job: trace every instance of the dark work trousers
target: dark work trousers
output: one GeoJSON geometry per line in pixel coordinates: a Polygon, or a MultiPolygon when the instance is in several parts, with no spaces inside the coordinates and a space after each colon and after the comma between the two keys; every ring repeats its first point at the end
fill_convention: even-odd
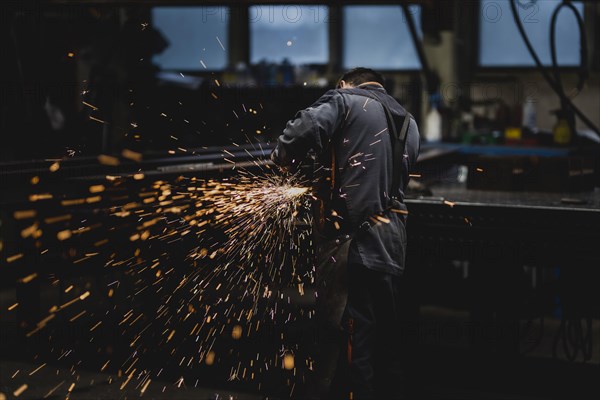
{"type": "Polygon", "coordinates": [[[308,386],[306,399],[335,400],[331,397],[332,383],[336,375],[340,374],[339,359],[343,356],[347,337],[344,328],[343,316],[345,311],[347,298],[347,274],[348,254],[351,241],[350,235],[331,240],[324,240],[320,237],[317,241],[318,250],[317,255],[316,284],[317,294],[314,323],[316,338],[314,351],[315,361],[315,372],[308,386]]]}
{"type": "Polygon", "coordinates": [[[353,400],[378,399],[405,399],[406,393],[404,349],[402,337],[404,298],[402,277],[368,269],[360,264],[349,264],[348,269],[348,297],[345,315],[349,335],[348,358],[350,369],[349,385],[353,400]]]}

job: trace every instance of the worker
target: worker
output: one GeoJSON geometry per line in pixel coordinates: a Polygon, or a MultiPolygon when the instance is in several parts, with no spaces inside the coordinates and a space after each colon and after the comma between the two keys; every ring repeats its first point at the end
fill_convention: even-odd
{"type": "Polygon", "coordinates": [[[298,112],[294,119],[288,122],[271,155],[272,161],[283,169],[293,172],[311,155],[319,162],[322,175],[317,181],[314,194],[317,199],[315,232],[317,236],[317,319],[325,329],[319,332],[320,345],[315,364],[317,379],[314,387],[318,393],[312,398],[390,399],[401,398],[401,358],[397,329],[400,321],[402,275],[405,269],[406,239],[405,228],[407,209],[403,201],[410,170],[414,167],[419,150],[419,133],[415,120],[384,88],[384,77],[379,73],[367,68],[355,68],[345,73],[339,80],[336,88],[327,92],[311,106],[298,112]],[[347,360],[349,375],[347,391],[335,392],[331,384],[340,368],[339,358],[347,360]],[[345,332],[343,346],[328,340],[336,329],[345,332]]]}

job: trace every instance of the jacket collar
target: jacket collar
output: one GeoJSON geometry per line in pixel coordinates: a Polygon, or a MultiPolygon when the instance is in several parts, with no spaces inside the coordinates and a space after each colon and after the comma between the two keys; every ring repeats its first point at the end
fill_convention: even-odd
{"type": "Polygon", "coordinates": [[[356,86],[356,88],[370,90],[374,90],[386,93],[386,91],[383,87],[376,84],[365,84],[367,85],[362,85],[356,86]]]}

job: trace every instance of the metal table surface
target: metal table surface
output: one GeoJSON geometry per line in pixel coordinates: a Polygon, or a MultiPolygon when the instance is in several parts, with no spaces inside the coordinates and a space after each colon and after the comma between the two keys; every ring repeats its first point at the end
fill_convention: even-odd
{"type": "Polygon", "coordinates": [[[465,184],[441,184],[431,187],[432,196],[407,196],[406,202],[409,206],[415,204],[434,204],[510,208],[567,211],[575,211],[600,213],[600,190],[585,192],[567,192],[563,193],[516,191],[492,191],[467,189],[465,184]]]}
{"type": "Polygon", "coordinates": [[[539,263],[550,255],[568,260],[576,256],[600,261],[597,246],[600,241],[600,191],[573,193],[517,192],[467,190],[465,184],[445,183],[431,187],[432,196],[414,196],[406,199],[409,215],[407,227],[410,239],[414,245],[412,250],[419,249],[421,257],[432,249],[438,249],[440,253],[467,258],[480,257],[494,248],[496,258],[502,258],[506,252],[514,261],[539,263]]]}

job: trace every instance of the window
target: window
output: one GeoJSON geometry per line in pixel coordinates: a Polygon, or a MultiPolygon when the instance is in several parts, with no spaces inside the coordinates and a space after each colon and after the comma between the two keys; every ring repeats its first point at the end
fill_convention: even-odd
{"type": "MultiPolygon", "coordinates": [[[[479,65],[485,67],[534,67],[535,63],[526,46],[519,32],[513,17],[508,0],[481,0],[480,12],[479,65]]],[[[550,24],[553,12],[562,0],[525,1],[521,0],[516,3],[519,16],[526,33],[543,65],[551,65],[550,38],[550,24]]],[[[577,66],[581,63],[579,33],[575,16],[570,9],[562,8],[557,20],[556,29],[557,62],[561,66],[577,66]]],[[[583,16],[583,4],[579,2],[572,3],[583,16]]]]}
{"type": "Polygon", "coordinates": [[[291,5],[280,6],[270,5],[258,5],[249,7],[250,51],[250,63],[256,64],[262,61],[273,63],[281,63],[285,58],[293,65],[314,64],[328,64],[328,7],[320,5],[305,6],[291,5]]]}
{"type": "MultiPolygon", "coordinates": [[[[408,26],[403,10],[400,6],[346,6],[343,10],[343,65],[344,69],[360,66],[386,70],[403,70],[420,69],[421,65],[408,26]]],[[[421,32],[420,17],[420,6],[412,5],[409,9],[419,33],[421,32]]]]}
{"type": "Polygon", "coordinates": [[[154,7],[152,11],[153,26],[162,33],[169,45],[163,52],[153,57],[153,62],[163,70],[216,70],[225,68],[227,64],[228,26],[229,14],[228,7],[154,7]]]}

